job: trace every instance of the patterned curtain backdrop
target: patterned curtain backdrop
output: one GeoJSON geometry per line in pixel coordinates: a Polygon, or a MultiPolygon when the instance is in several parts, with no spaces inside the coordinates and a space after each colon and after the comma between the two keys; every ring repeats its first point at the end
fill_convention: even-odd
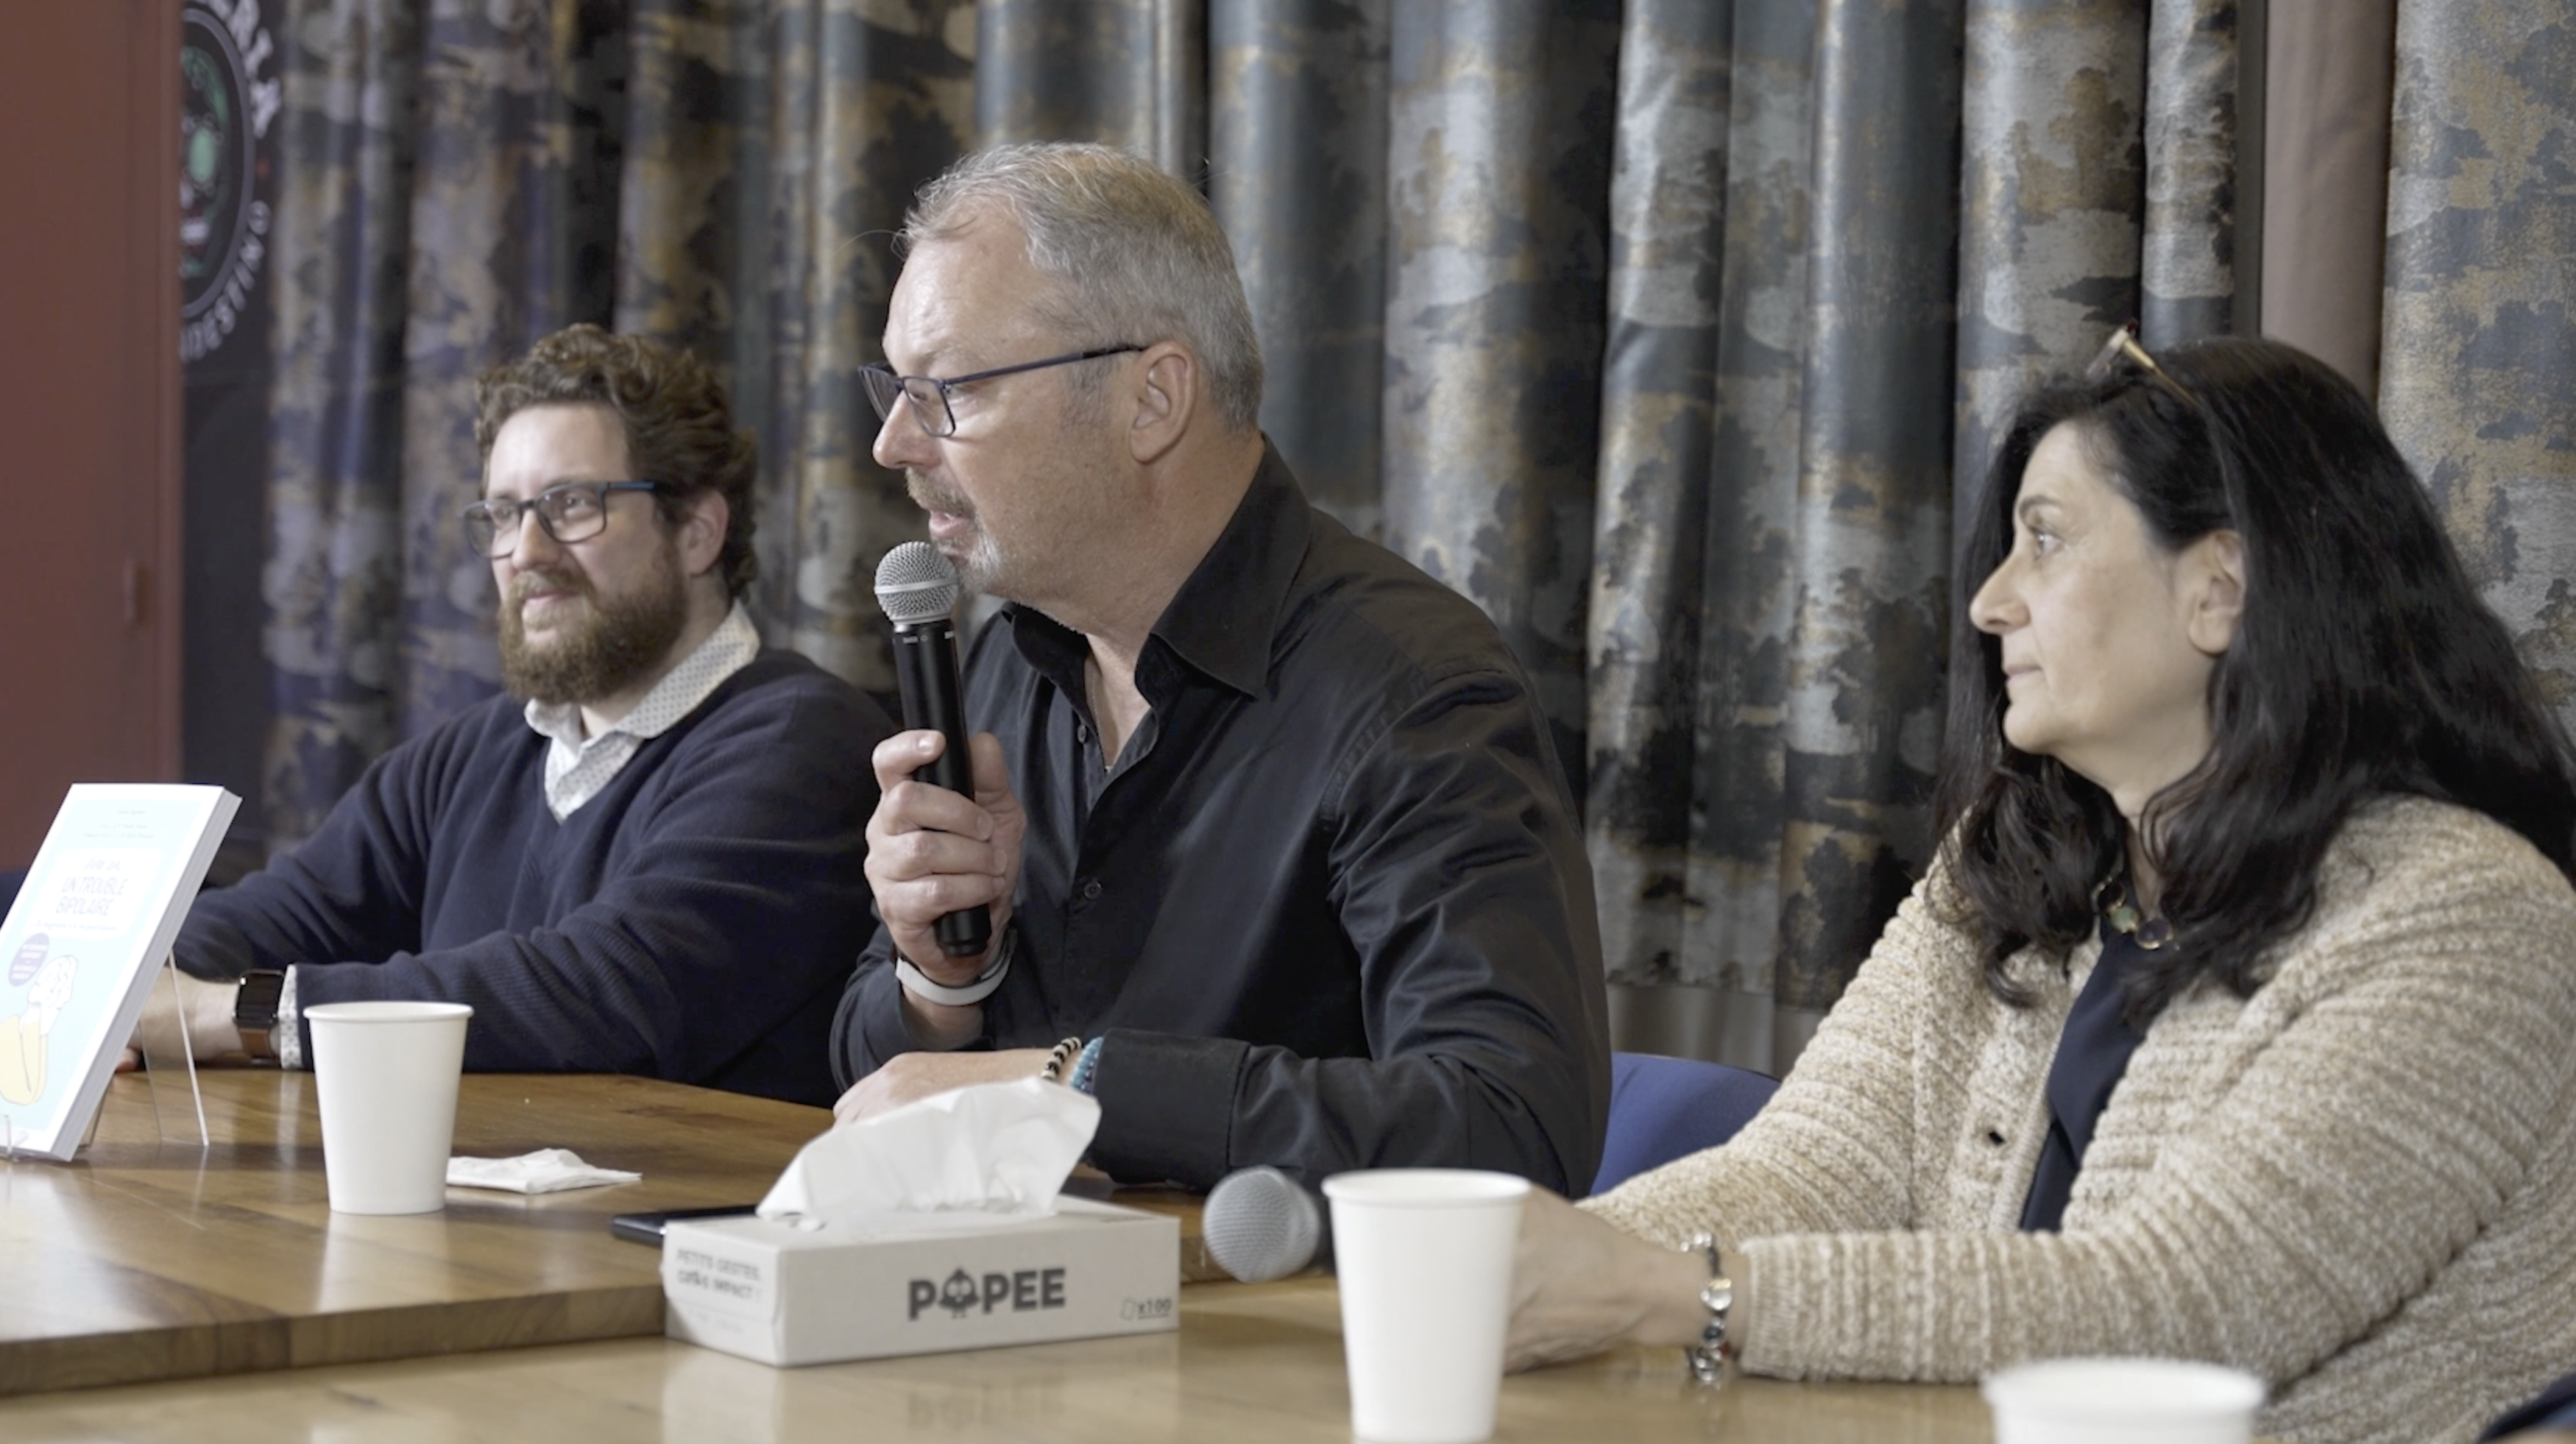
{"type": "Polygon", "coordinates": [[[296,13],[278,31],[284,43],[278,221],[273,233],[276,366],[271,426],[270,551],[263,570],[263,640],[274,710],[262,788],[273,839],[280,846],[304,837],[365,764],[402,738],[396,707],[408,665],[402,635],[405,558],[400,534],[406,290],[421,22],[411,4],[363,5],[350,2],[296,13]]]}
{"type": "Polygon", "coordinates": [[[490,624],[489,562],[467,545],[454,518],[481,491],[470,382],[474,374],[570,320],[604,316],[610,302],[624,57],[616,36],[534,5],[474,7],[432,4],[421,7],[419,88],[414,113],[412,188],[407,229],[383,240],[405,247],[407,305],[401,337],[401,466],[395,478],[400,610],[394,621],[404,663],[394,700],[403,735],[415,735],[490,692],[498,656],[490,624]]]}
{"type": "Polygon", "coordinates": [[[2504,617],[2564,718],[2576,729],[2576,432],[2576,195],[2576,5],[2566,0],[2399,0],[2379,400],[2400,448],[2428,483],[2486,599],[2504,617]]]}
{"type": "Polygon", "coordinates": [[[1607,257],[1607,208],[1620,8],[1613,0],[1493,0],[1478,5],[1396,5],[1390,51],[1386,350],[1382,479],[1387,543],[1487,609],[1533,673],[1561,755],[1581,787],[1585,636],[1607,257]]]}
{"type": "Polygon", "coordinates": [[[1958,385],[1959,427],[1953,467],[1962,492],[1981,483],[2016,403],[2044,373],[2100,344],[2112,327],[2138,317],[2146,176],[2147,17],[2127,0],[2083,4],[1971,2],[1968,28],[1964,120],[1958,385]]]}
{"type": "Polygon", "coordinates": [[[1382,534],[1381,434],[1386,332],[1390,4],[1396,0],[1213,0],[1210,8],[1209,194],[1232,241],[1264,352],[1267,376],[1262,422],[1313,500],[1365,535],[1382,534]]]}
{"type": "Polygon", "coordinates": [[[2141,283],[2141,340],[2150,350],[2235,331],[2237,158],[2236,101],[2240,71],[2237,0],[2155,0],[2150,28],[2146,128],[2148,178],[2141,283]]]}
{"type": "Polygon", "coordinates": [[[1602,460],[1590,613],[1592,850],[1619,1033],[1656,1050],[1768,1063],[1781,898],[1780,840],[1791,811],[1785,781],[1789,619],[1796,611],[1793,563],[1800,492],[1816,9],[1804,0],[1738,0],[1731,6],[1669,0],[1629,7],[1623,45],[1602,460]]]}
{"type": "Polygon", "coordinates": [[[899,485],[867,460],[874,420],[852,373],[874,354],[895,267],[885,240],[914,188],[974,142],[977,7],[968,0],[853,6],[736,0],[501,0],[473,6],[398,0],[301,0],[289,9],[278,343],[267,631],[275,707],[266,783],[276,847],[304,837],[372,756],[497,688],[489,569],[463,545],[455,516],[480,489],[472,426],[472,378],[558,327],[585,319],[691,346],[718,367],[763,448],[757,607],[766,635],[880,690],[891,686],[868,585],[875,557],[918,526],[899,485]]]}
{"type": "MultiPolygon", "coordinates": [[[[1273,373],[1263,424],[1321,502],[1485,605],[1529,664],[1587,800],[1620,1043],[1784,1068],[1927,857],[1955,517],[2014,401],[2034,380],[2078,367],[2122,319],[2164,346],[2239,325],[2236,0],[795,0],[296,0],[289,17],[267,640],[277,711],[267,790],[282,842],[302,836],[369,758],[495,686],[488,569],[463,549],[453,516],[475,490],[470,379],[549,329],[585,318],[691,345],[720,366],[763,446],[758,609],[766,633],[871,688],[889,686],[868,575],[919,519],[868,455],[875,422],[850,373],[872,356],[895,266],[886,242],[915,186],[974,143],[1092,138],[1137,148],[1204,187],[1235,242],[1273,373]]],[[[2489,584],[2566,696],[2576,691],[2568,262],[2571,0],[2401,0],[2395,179],[2389,199],[2388,407],[2489,584]]]]}
{"type": "Polygon", "coordinates": [[[918,512],[869,457],[876,427],[855,371],[874,358],[897,266],[887,241],[914,189],[971,144],[976,7],[968,0],[897,6],[772,5],[765,0],[634,0],[624,29],[633,59],[617,221],[615,327],[690,346],[721,368],[742,422],[760,435],[764,484],[756,532],[762,573],[756,596],[764,635],[873,690],[893,687],[870,585],[877,557],[918,530],[918,512]]]}

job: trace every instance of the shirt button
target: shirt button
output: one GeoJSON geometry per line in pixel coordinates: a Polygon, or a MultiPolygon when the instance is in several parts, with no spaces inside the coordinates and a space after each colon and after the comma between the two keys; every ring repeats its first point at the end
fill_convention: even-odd
{"type": "Polygon", "coordinates": [[[1087,745],[1091,739],[1091,733],[1087,724],[1077,722],[1077,741],[1087,745]]]}
{"type": "Polygon", "coordinates": [[[1101,894],[1103,890],[1102,884],[1096,879],[1085,880],[1081,886],[1080,892],[1083,899],[1087,901],[1096,900],[1101,894]]]}

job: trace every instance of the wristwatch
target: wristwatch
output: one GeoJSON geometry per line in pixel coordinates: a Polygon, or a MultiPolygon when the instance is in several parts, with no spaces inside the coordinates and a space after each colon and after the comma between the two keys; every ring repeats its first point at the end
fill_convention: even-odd
{"type": "Polygon", "coordinates": [[[958,1007],[980,1004],[999,988],[1010,970],[1016,947],[1017,921],[1014,917],[991,948],[986,964],[977,976],[962,986],[950,987],[933,981],[908,959],[896,952],[894,970],[900,987],[927,1001],[947,1006],[958,1007]]]}
{"type": "Polygon", "coordinates": [[[279,1019],[279,1007],[287,976],[283,970],[260,969],[247,972],[239,981],[234,1010],[234,1022],[244,1050],[253,1060],[274,1061],[278,1056],[274,1035],[279,1019]]]}

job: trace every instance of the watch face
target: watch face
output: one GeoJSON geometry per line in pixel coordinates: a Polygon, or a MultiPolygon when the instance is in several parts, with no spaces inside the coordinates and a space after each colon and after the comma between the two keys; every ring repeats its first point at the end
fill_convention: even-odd
{"type": "Polygon", "coordinates": [[[285,980],[284,971],[258,970],[244,975],[237,993],[234,1019],[237,1027],[265,1029],[275,1025],[285,980]]]}

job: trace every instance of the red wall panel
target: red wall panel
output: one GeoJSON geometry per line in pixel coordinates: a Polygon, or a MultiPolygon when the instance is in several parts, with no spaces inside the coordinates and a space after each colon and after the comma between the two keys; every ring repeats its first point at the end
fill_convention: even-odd
{"type": "Polygon", "coordinates": [[[38,0],[9,7],[0,57],[0,869],[28,863],[68,783],[87,780],[165,780],[177,777],[180,537],[177,223],[179,0],[38,0]]]}

